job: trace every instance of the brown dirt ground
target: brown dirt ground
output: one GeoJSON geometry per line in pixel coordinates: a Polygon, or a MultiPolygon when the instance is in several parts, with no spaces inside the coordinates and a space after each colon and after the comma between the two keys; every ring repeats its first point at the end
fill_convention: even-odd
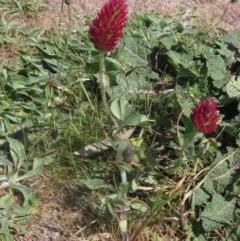
{"type": "MultiPolygon", "coordinates": [[[[240,3],[231,3],[230,0],[170,0],[166,1],[156,0],[127,0],[129,6],[129,10],[130,14],[134,12],[149,11],[154,11],[159,13],[165,16],[170,15],[177,12],[189,9],[193,9],[198,16],[198,24],[203,25],[216,24],[220,27],[225,28],[230,31],[235,30],[240,30],[240,3]]],[[[93,15],[96,14],[99,9],[104,1],[105,0],[70,0],[71,4],[70,3],[73,18],[73,22],[76,16],[80,14],[81,15],[89,14],[93,15]]],[[[43,26],[55,26],[59,23],[59,19],[62,0],[46,0],[45,3],[47,8],[43,15],[42,22],[43,26]]],[[[67,8],[65,4],[64,5],[65,14],[67,8]]],[[[62,25],[65,24],[63,19],[62,25]]]]}
{"type": "MultiPolygon", "coordinates": [[[[87,230],[89,226],[95,224],[96,220],[89,224],[82,214],[76,200],[76,195],[63,187],[61,184],[57,185],[56,181],[47,176],[46,179],[41,178],[37,183],[36,194],[39,200],[34,210],[34,214],[31,218],[27,229],[36,233],[36,236],[22,236],[16,235],[13,240],[20,241],[63,241],[68,240],[70,241],[99,240],[113,241],[111,234],[104,233],[104,230],[99,230],[99,234],[94,237],[90,235],[84,240],[82,232],[87,230]]],[[[128,0],[130,13],[145,11],[154,11],[166,16],[181,11],[189,9],[193,9],[198,16],[197,24],[203,25],[210,25],[215,24],[230,31],[236,30],[240,30],[240,3],[232,3],[228,0],[215,0],[211,1],[203,0],[170,0],[166,1],[154,0],[128,0]]],[[[62,0],[45,0],[46,8],[44,12],[40,13],[40,18],[36,20],[33,24],[49,28],[58,27],[62,0]]],[[[72,21],[77,22],[76,16],[88,14],[95,15],[105,0],[71,0],[72,21]]],[[[63,28],[67,27],[67,5],[64,4],[64,16],[61,25],[63,28]]],[[[86,202],[84,199],[79,202],[86,202]]]]}

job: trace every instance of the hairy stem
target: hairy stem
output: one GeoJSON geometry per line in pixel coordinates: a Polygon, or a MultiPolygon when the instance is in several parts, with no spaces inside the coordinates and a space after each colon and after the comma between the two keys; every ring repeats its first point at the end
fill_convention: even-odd
{"type": "Polygon", "coordinates": [[[105,64],[105,54],[104,52],[100,52],[100,57],[99,74],[99,82],[101,94],[102,100],[107,117],[109,122],[110,126],[111,127],[118,124],[117,123],[116,120],[115,120],[110,111],[110,110],[106,97],[105,89],[106,85],[106,81],[105,64]]]}
{"type": "MultiPolygon", "coordinates": [[[[128,241],[127,226],[127,221],[126,214],[125,205],[121,205],[120,212],[120,223],[121,221],[123,225],[120,224],[121,233],[122,237],[122,241],[128,241]]],[[[123,170],[120,172],[121,176],[121,180],[122,184],[128,183],[127,182],[127,176],[126,171],[123,170]]],[[[125,190],[121,190],[121,195],[120,199],[124,201],[126,198],[126,190],[124,189],[125,190]]]]}

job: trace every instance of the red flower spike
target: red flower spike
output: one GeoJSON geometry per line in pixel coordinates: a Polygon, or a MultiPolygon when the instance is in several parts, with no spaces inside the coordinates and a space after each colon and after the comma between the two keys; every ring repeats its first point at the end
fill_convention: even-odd
{"type": "Polygon", "coordinates": [[[89,37],[91,41],[94,45],[96,49],[100,51],[104,51],[108,52],[113,50],[117,44],[119,39],[122,35],[122,31],[124,26],[124,23],[127,18],[128,11],[127,10],[127,5],[125,0],[110,0],[106,2],[98,13],[97,16],[93,21],[89,31],[89,37]]]}
{"type": "Polygon", "coordinates": [[[216,129],[216,127],[218,119],[218,115],[215,101],[211,98],[209,99],[198,102],[200,103],[193,109],[190,117],[193,124],[196,127],[197,131],[207,134],[208,133],[210,133],[216,129]]]}

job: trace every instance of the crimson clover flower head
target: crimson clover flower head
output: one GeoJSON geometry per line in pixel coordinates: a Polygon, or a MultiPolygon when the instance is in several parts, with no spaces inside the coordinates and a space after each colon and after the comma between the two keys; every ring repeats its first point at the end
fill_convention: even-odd
{"type": "Polygon", "coordinates": [[[197,131],[207,134],[208,133],[210,133],[216,129],[218,118],[218,113],[216,105],[216,103],[213,98],[211,98],[209,99],[200,101],[197,106],[194,107],[190,116],[192,122],[195,127],[196,127],[197,131]]]}
{"type": "Polygon", "coordinates": [[[91,41],[94,45],[97,50],[107,52],[113,50],[117,44],[119,39],[122,35],[122,31],[124,26],[124,23],[127,18],[128,11],[127,10],[127,5],[125,0],[110,0],[104,4],[101,9],[98,13],[96,18],[92,22],[92,24],[89,30],[89,37],[91,41]]]}

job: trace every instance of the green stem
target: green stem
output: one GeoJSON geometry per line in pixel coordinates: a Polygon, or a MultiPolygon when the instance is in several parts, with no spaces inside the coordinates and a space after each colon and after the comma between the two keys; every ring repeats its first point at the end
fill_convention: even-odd
{"type": "MultiPolygon", "coordinates": [[[[125,205],[121,205],[120,210],[120,222],[123,221],[124,223],[123,227],[121,226],[120,226],[122,238],[122,241],[128,241],[129,239],[128,240],[127,227],[127,221],[126,214],[125,205]]],[[[123,170],[120,172],[121,176],[121,180],[122,184],[127,183],[127,175],[126,171],[123,170]]],[[[126,198],[126,192],[125,190],[121,190],[121,194],[120,199],[124,201],[126,198]]]]}
{"type": "Polygon", "coordinates": [[[99,74],[99,82],[101,94],[102,100],[107,117],[109,122],[110,126],[111,127],[118,124],[117,123],[116,120],[115,120],[110,111],[110,109],[107,102],[105,90],[106,84],[106,80],[105,63],[105,52],[103,51],[101,52],[100,53],[100,57],[99,74]]]}

